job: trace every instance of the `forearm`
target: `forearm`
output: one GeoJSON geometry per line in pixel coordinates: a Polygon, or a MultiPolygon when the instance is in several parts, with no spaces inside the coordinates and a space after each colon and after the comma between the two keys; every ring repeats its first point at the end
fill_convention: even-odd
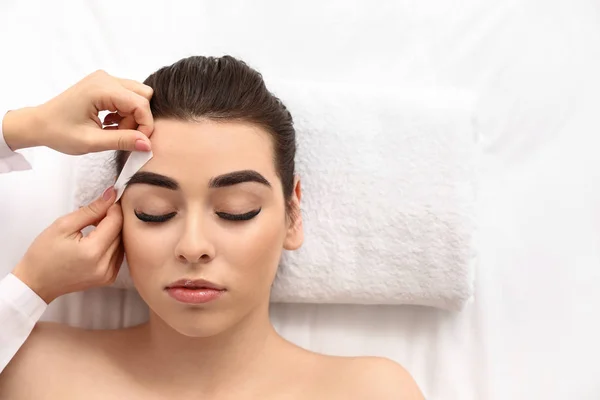
{"type": "Polygon", "coordinates": [[[39,117],[36,108],[32,107],[28,107],[10,111],[4,116],[2,123],[2,131],[4,135],[4,139],[9,147],[14,151],[25,148],[39,146],[38,137],[38,132],[40,125],[39,117]]]}

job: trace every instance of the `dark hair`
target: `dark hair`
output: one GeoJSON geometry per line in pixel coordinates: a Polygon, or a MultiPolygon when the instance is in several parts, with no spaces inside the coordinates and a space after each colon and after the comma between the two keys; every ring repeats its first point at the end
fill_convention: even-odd
{"type": "MultiPolygon", "coordinates": [[[[231,56],[215,57],[194,56],[182,59],[169,66],[162,67],[147,78],[143,83],[153,88],[154,92],[150,102],[151,111],[155,120],[165,118],[189,121],[208,119],[215,121],[237,121],[255,124],[271,134],[274,152],[274,161],[278,177],[281,179],[288,215],[294,218],[296,210],[292,210],[290,201],[294,188],[296,141],[292,116],[282,102],[267,89],[260,73],[250,67],[246,63],[231,56]]],[[[118,175],[121,172],[129,153],[119,150],[115,157],[118,175]]]]}

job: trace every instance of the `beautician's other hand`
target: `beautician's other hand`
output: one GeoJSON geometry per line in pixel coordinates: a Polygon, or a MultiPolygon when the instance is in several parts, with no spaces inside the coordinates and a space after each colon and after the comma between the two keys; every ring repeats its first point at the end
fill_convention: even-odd
{"type": "Polygon", "coordinates": [[[154,128],[153,118],[150,109],[149,101],[153,93],[152,88],[139,82],[114,77],[103,71],[95,71],[65,91],[42,105],[10,111],[4,116],[3,129],[5,139],[9,147],[13,150],[37,146],[46,146],[66,154],[77,155],[108,150],[149,151],[150,145],[149,138],[154,128]],[[97,114],[106,110],[112,111],[104,120],[104,125],[114,125],[105,129],[97,114]]]}
{"type": "Polygon", "coordinates": [[[103,196],[92,203],[58,219],[36,238],[12,273],[40,296],[48,304],[61,295],[94,287],[108,285],[114,282],[123,259],[123,250],[121,244],[121,232],[123,221],[122,211],[119,204],[113,204],[116,194],[112,187],[105,192],[103,196]],[[97,224],[96,228],[84,238],[81,231],[84,227],[97,224]]]}

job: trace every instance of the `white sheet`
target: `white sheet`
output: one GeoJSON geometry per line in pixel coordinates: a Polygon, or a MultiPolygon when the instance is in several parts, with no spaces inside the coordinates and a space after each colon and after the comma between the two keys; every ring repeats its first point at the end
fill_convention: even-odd
{"type": "MultiPolygon", "coordinates": [[[[478,243],[480,255],[476,284],[476,300],[460,315],[423,308],[304,305],[276,305],[272,312],[277,328],[287,337],[314,350],[339,354],[374,354],[388,356],[407,366],[430,399],[454,400],[537,399],[600,399],[596,360],[600,352],[597,309],[600,304],[600,201],[597,115],[600,108],[600,6],[593,0],[556,1],[391,1],[372,9],[366,1],[286,3],[273,1],[239,2],[194,2],[175,9],[172,2],[75,2],[67,8],[39,0],[0,4],[0,48],[4,49],[0,69],[1,107],[45,100],[84,74],[100,67],[118,75],[141,79],[159,66],[189,54],[232,54],[246,59],[269,79],[288,78],[318,81],[443,84],[474,91],[479,95],[478,117],[483,161],[478,209],[480,220],[478,243]]],[[[69,208],[70,159],[42,149],[29,151],[35,171],[0,177],[0,255],[0,271],[8,272],[36,234],[69,208]]],[[[134,295],[112,290],[70,295],[52,304],[45,318],[91,327],[109,327],[131,324],[145,317],[131,312],[140,304],[134,295]]]]}

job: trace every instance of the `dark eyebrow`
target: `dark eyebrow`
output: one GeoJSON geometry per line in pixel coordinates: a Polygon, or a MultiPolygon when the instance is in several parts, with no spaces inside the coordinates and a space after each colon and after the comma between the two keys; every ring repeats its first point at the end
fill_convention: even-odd
{"type": "Polygon", "coordinates": [[[151,172],[137,172],[131,177],[126,186],[129,186],[135,184],[147,184],[169,189],[172,190],[179,190],[179,184],[173,179],[169,177],[155,173],[151,172]]]}
{"type": "MultiPolygon", "coordinates": [[[[241,170],[217,176],[211,179],[209,183],[209,188],[220,188],[234,185],[246,182],[257,182],[271,188],[270,182],[259,173],[253,170],[241,170]]],[[[134,174],[127,183],[127,187],[134,184],[146,184],[160,187],[172,190],[178,190],[179,186],[178,182],[171,178],[157,173],[140,171],[134,174]]]]}
{"type": "Polygon", "coordinates": [[[220,188],[234,185],[246,182],[256,182],[264,185],[271,188],[270,182],[262,175],[256,171],[252,170],[241,170],[217,176],[211,179],[209,183],[209,188],[220,188]]]}

